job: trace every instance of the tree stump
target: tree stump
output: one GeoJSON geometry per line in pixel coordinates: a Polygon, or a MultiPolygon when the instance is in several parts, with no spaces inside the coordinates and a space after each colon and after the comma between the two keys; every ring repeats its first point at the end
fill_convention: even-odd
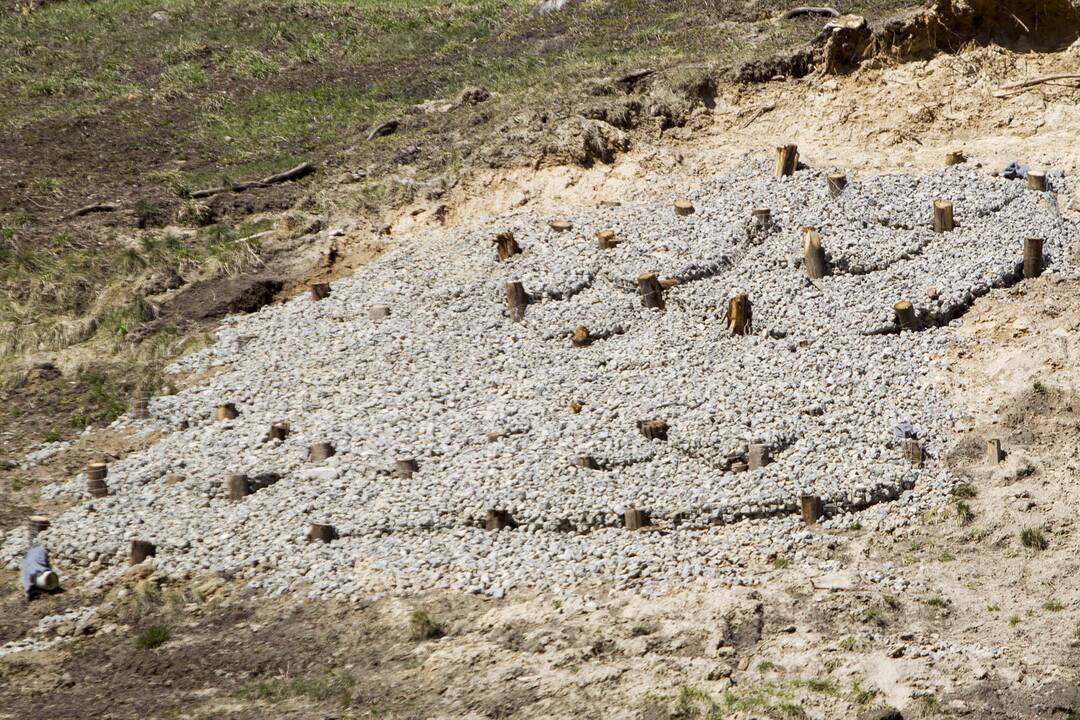
{"type": "Polygon", "coordinates": [[[508,512],[503,510],[492,510],[486,511],[485,528],[488,531],[502,530],[513,526],[513,521],[508,512]]]}
{"type": "Polygon", "coordinates": [[[1024,243],[1023,272],[1025,278],[1030,279],[1040,276],[1043,270],[1043,253],[1044,239],[1040,238],[1027,238],[1024,243]]]}
{"type": "Polygon", "coordinates": [[[566,220],[557,219],[548,222],[549,227],[557,232],[564,232],[569,231],[573,227],[572,223],[566,220]]]}
{"type": "Polygon", "coordinates": [[[156,556],[156,547],[153,543],[141,540],[132,540],[130,546],[129,565],[136,565],[142,563],[146,558],[156,556]]]}
{"type": "Polygon", "coordinates": [[[727,320],[728,329],[731,334],[739,336],[750,334],[752,330],[752,306],[747,294],[743,293],[730,299],[728,307],[727,320]]]}
{"type": "Polygon", "coordinates": [[[251,494],[251,485],[248,476],[244,474],[227,474],[225,478],[226,495],[228,500],[239,500],[251,494]]]}
{"type": "Polygon", "coordinates": [[[953,205],[951,202],[939,199],[933,202],[933,223],[934,231],[938,233],[950,232],[954,230],[953,205]]]}
{"type": "Polygon", "coordinates": [[[830,195],[835,198],[839,196],[847,186],[847,179],[845,174],[830,174],[827,178],[827,184],[830,195]]]}
{"type": "Polygon", "coordinates": [[[512,233],[508,231],[504,231],[497,234],[494,239],[497,246],[497,253],[500,261],[505,261],[512,256],[521,252],[521,250],[512,233]]]}
{"type": "Polygon", "coordinates": [[[792,145],[779,146],[776,150],[776,158],[775,173],[776,177],[791,176],[796,172],[798,164],[798,150],[797,145],[792,145]]]}
{"type": "Polygon", "coordinates": [[[134,419],[146,419],[150,417],[148,409],[148,404],[149,398],[148,394],[145,390],[140,388],[135,390],[132,396],[131,405],[131,414],[134,419]]]}
{"type": "Polygon", "coordinates": [[[331,292],[330,284],[326,283],[316,283],[311,285],[310,290],[310,296],[313,301],[319,301],[329,296],[331,292]]]}
{"type": "Polygon", "coordinates": [[[800,499],[800,506],[802,518],[806,525],[814,525],[824,514],[823,507],[823,503],[820,497],[813,495],[803,495],[800,499]]]}
{"type": "Polygon", "coordinates": [[[337,534],[334,526],[328,524],[312,523],[309,530],[308,537],[309,542],[318,542],[329,543],[337,537],[337,534]]]}
{"type": "Polygon", "coordinates": [[[631,506],[624,511],[624,525],[627,530],[634,531],[647,526],[649,522],[648,512],[637,509],[631,506]]]}
{"type": "Polygon", "coordinates": [[[996,465],[1000,463],[1002,459],[1001,443],[1000,439],[991,439],[987,441],[987,463],[991,465],[996,465]]]}
{"type": "Polygon", "coordinates": [[[913,467],[922,467],[924,462],[924,455],[922,447],[916,439],[912,438],[906,438],[903,443],[904,455],[913,467]]]}
{"type": "Polygon", "coordinates": [[[688,216],[694,213],[695,209],[692,203],[687,199],[678,199],[673,204],[676,215],[681,216],[688,216]]]}
{"type": "Polygon", "coordinates": [[[265,442],[272,440],[284,441],[290,432],[290,426],[288,422],[279,422],[271,425],[264,441],[265,442]]]}
{"type": "Polygon", "coordinates": [[[918,330],[918,322],[913,305],[909,300],[901,300],[894,305],[894,310],[896,318],[901,330],[914,331],[918,330]]]}
{"type": "Polygon", "coordinates": [[[771,462],[771,457],[768,445],[762,444],[750,444],[748,452],[748,469],[753,470],[763,467],[771,462]]]}
{"type": "Polygon", "coordinates": [[[599,470],[600,467],[596,460],[591,456],[587,455],[577,457],[575,461],[575,466],[582,469],[599,470]]]}
{"type": "Polygon", "coordinates": [[[402,459],[395,461],[395,466],[394,475],[399,478],[408,479],[412,477],[414,473],[419,470],[418,462],[414,459],[402,459]]]}
{"type": "Polygon", "coordinates": [[[234,403],[225,403],[216,406],[215,411],[215,416],[218,421],[224,421],[234,419],[238,417],[239,413],[234,403]]]}
{"type": "Polygon", "coordinates": [[[583,347],[589,345],[593,340],[589,332],[587,327],[582,325],[577,327],[574,331],[572,337],[572,344],[577,347],[583,347]]]}
{"type": "Polygon", "coordinates": [[[1043,192],[1047,191],[1048,187],[1046,174],[1042,172],[1029,171],[1028,176],[1028,186],[1031,190],[1043,192]]]}
{"type": "Polygon", "coordinates": [[[638,276],[638,285],[643,307],[652,308],[664,309],[663,290],[655,272],[648,272],[638,276]]]}
{"type": "Polygon", "coordinates": [[[619,242],[616,238],[616,234],[614,230],[610,229],[605,229],[597,232],[596,237],[599,247],[606,250],[615,248],[619,242]]]}
{"type": "Polygon", "coordinates": [[[325,460],[335,454],[335,448],[331,443],[325,442],[321,442],[309,446],[309,462],[320,462],[325,460]]]}
{"type": "Polygon", "coordinates": [[[755,208],[751,211],[753,227],[758,230],[767,230],[772,226],[771,210],[767,208],[755,208]]]}
{"type": "Polygon", "coordinates": [[[966,154],[962,151],[951,151],[945,154],[945,165],[947,167],[965,163],[967,160],[966,154]]]}
{"type": "Polygon", "coordinates": [[[368,313],[369,320],[376,322],[380,321],[389,316],[391,312],[389,306],[384,304],[378,304],[370,307],[368,313]]]}
{"type": "Polygon", "coordinates": [[[651,420],[639,422],[639,430],[648,440],[667,440],[669,427],[665,421],[659,420],[651,420]]]}
{"type": "Polygon", "coordinates": [[[827,272],[825,252],[823,248],[820,235],[814,227],[802,227],[804,265],[808,278],[815,280],[823,278],[827,272]]]}
{"type": "Polygon", "coordinates": [[[48,529],[50,525],[48,518],[44,516],[37,515],[28,517],[28,536],[31,541],[40,533],[48,529]]]}
{"type": "Polygon", "coordinates": [[[528,303],[528,297],[521,282],[517,281],[505,283],[506,302],[509,311],[510,317],[513,322],[524,322],[526,306],[528,303]]]}

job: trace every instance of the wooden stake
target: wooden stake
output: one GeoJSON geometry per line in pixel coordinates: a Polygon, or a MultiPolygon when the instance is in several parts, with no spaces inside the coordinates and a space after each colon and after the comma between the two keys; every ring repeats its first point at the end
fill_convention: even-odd
{"type": "Polygon", "coordinates": [[[318,542],[329,543],[337,537],[337,534],[334,526],[328,524],[312,523],[309,530],[308,536],[309,542],[318,542]]]}
{"type": "Polygon", "coordinates": [[[418,471],[419,467],[417,461],[414,459],[403,459],[395,461],[394,475],[399,478],[408,479],[412,477],[414,473],[418,471]]]}
{"type": "Polygon", "coordinates": [[[1026,238],[1024,245],[1023,270],[1024,278],[1031,279],[1040,276],[1043,270],[1043,253],[1044,239],[1040,238],[1026,238]]]}
{"type": "Polygon", "coordinates": [[[271,425],[264,441],[265,442],[272,440],[284,441],[290,432],[290,426],[288,422],[279,422],[271,425]]]}
{"type": "Polygon", "coordinates": [[[933,221],[934,231],[938,233],[950,232],[954,230],[953,205],[951,202],[939,199],[934,201],[933,206],[933,221]]]}
{"type": "Polygon", "coordinates": [[[744,293],[731,298],[729,302],[727,317],[728,329],[732,335],[748,335],[752,330],[752,306],[747,295],[744,293]]]}
{"type": "Polygon", "coordinates": [[[652,308],[664,309],[663,290],[655,272],[648,272],[638,276],[638,285],[643,307],[652,308]]]}
{"type": "Polygon", "coordinates": [[[845,174],[830,174],[827,178],[828,189],[831,196],[835,198],[839,196],[847,186],[847,179],[845,174]]]}
{"type": "Polygon", "coordinates": [[[368,313],[369,320],[377,322],[384,319],[390,315],[390,309],[388,305],[382,304],[371,306],[368,313]]]}
{"type": "Polygon", "coordinates": [[[897,322],[902,330],[914,331],[918,330],[918,325],[917,318],[912,303],[907,300],[901,300],[894,305],[894,310],[897,322]]]}
{"type": "Polygon", "coordinates": [[[903,444],[904,454],[912,466],[917,467],[923,467],[924,455],[923,450],[919,442],[913,438],[906,438],[903,444]]]}
{"type": "Polygon", "coordinates": [[[105,479],[108,473],[107,464],[102,462],[92,462],[87,464],[85,471],[88,480],[100,481],[105,479]]]}
{"type": "Polygon", "coordinates": [[[497,252],[500,261],[505,261],[512,256],[521,252],[521,250],[512,233],[508,231],[498,233],[495,237],[495,242],[497,245],[497,252]]]}
{"type": "Polygon", "coordinates": [[[627,530],[634,531],[647,526],[649,523],[648,512],[630,507],[625,510],[624,517],[624,524],[627,530]]]}
{"type": "Polygon", "coordinates": [[[335,454],[335,447],[330,443],[324,442],[314,444],[309,447],[309,462],[320,462],[325,460],[335,454]]]}
{"type": "Polygon", "coordinates": [[[1028,186],[1031,190],[1043,192],[1047,191],[1048,187],[1046,174],[1042,172],[1029,171],[1028,176],[1028,186]]]}
{"type": "Polygon", "coordinates": [[[688,216],[694,213],[695,209],[692,203],[687,199],[679,199],[674,202],[674,210],[677,216],[688,216]]]}
{"type": "Polygon", "coordinates": [[[800,503],[802,518],[806,525],[814,525],[823,515],[823,504],[820,497],[813,495],[803,495],[800,499],[800,503]]]}
{"type": "Polygon", "coordinates": [[[103,480],[87,480],[87,491],[92,497],[99,498],[108,496],[109,492],[106,482],[103,480]]]}
{"type": "Polygon", "coordinates": [[[608,229],[597,231],[596,236],[599,247],[606,250],[615,248],[620,241],[616,239],[616,234],[614,230],[608,229]]]}
{"type": "Polygon", "coordinates": [[[150,417],[148,409],[149,396],[145,390],[140,388],[135,390],[132,396],[131,409],[131,414],[134,419],[146,419],[150,417]]]}
{"type": "Polygon", "coordinates": [[[667,440],[669,427],[665,421],[659,420],[652,420],[648,421],[643,421],[639,422],[639,429],[644,436],[651,440],[667,440]]]}
{"type": "Polygon", "coordinates": [[[592,456],[585,455],[583,456],[579,456],[575,461],[575,466],[579,468],[593,470],[599,470],[600,466],[592,456]]]}
{"type": "Polygon", "coordinates": [[[573,226],[571,222],[564,220],[558,219],[556,220],[549,221],[549,227],[557,232],[565,232],[573,228],[573,226]]]}
{"type": "Polygon", "coordinates": [[[991,465],[996,465],[1000,463],[1002,459],[1001,443],[1000,439],[991,439],[987,441],[987,463],[991,465]]]}
{"type": "Polygon", "coordinates": [[[130,549],[129,565],[136,565],[142,563],[146,558],[156,556],[156,546],[151,542],[140,540],[131,540],[130,549]]]}
{"type": "Polygon", "coordinates": [[[776,148],[776,152],[777,156],[775,170],[776,177],[791,176],[796,172],[798,164],[798,150],[797,145],[787,145],[776,148]]]}
{"type": "Polygon", "coordinates": [[[489,531],[500,530],[513,526],[514,524],[512,519],[507,511],[499,510],[486,510],[485,529],[489,531]]]}
{"type": "Polygon", "coordinates": [[[313,301],[319,301],[329,296],[331,292],[330,284],[326,283],[316,283],[311,285],[310,290],[310,296],[313,301]]]}
{"type": "Polygon", "coordinates": [[[945,167],[961,164],[967,161],[967,157],[963,151],[949,151],[945,157],[945,167]]]}
{"type": "Polygon", "coordinates": [[[748,454],[748,469],[753,470],[763,467],[771,462],[771,458],[768,445],[762,444],[750,444],[748,454]]]}
{"type": "Polygon", "coordinates": [[[29,539],[32,540],[41,532],[47,530],[50,525],[48,518],[44,516],[30,516],[28,519],[28,531],[29,539]]]}
{"type": "Polygon", "coordinates": [[[587,327],[582,325],[577,327],[574,331],[572,338],[572,345],[579,347],[583,347],[591,344],[592,340],[587,327]]]}
{"type": "Polygon", "coordinates": [[[224,403],[216,406],[215,412],[216,420],[221,421],[234,419],[240,415],[234,403],[224,403]]]}
{"type": "Polygon", "coordinates": [[[513,322],[523,322],[524,320],[526,307],[528,303],[528,297],[521,282],[517,281],[505,283],[506,301],[510,317],[513,322]]]}
{"type": "Polygon", "coordinates": [[[814,227],[802,227],[804,265],[807,275],[811,279],[815,280],[823,278],[827,272],[825,253],[822,244],[820,235],[814,227]]]}
{"type": "Polygon", "coordinates": [[[755,208],[751,211],[754,227],[760,230],[766,230],[772,225],[771,210],[767,208],[755,208]]]}
{"type": "Polygon", "coordinates": [[[226,497],[230,500],[239,500],[251,494],[251,485],[248,477],[244,474],[227,474],[225,478],[226,497]]]}

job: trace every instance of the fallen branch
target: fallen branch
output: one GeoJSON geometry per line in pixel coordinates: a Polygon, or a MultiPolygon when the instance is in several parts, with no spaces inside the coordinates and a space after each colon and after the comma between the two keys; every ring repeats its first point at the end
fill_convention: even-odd
{"type": "Polygon", "coordinates": [[[255,188],[261,188],[303,177],[314,171],[314,167],[311,163],[305,162],[295,167],[274,175],[258,180],[240,183],[229,186],[224,186],[195,191],[189,194],[191,198],[203,198],[230,191],[237,192],[255,188]]]}
{"type": "Polygon", "coordinates": [[[841,16],[838,11],[829,7],[796,7],[784,13],[781,19],[790,20],[799,17],[807,16],[835,18],[841,16]]]}
{"type": "Polygon", "coordinates": [[[99,212],[112,212],[120,209],[119,205],[107,203],[95,203],[77,209],[69,213],[66,217],[71,218],[80,217],[89,214],[99,212]]]}
{"type": "Polygon", "coordinates": [[[1015,91],[1024,89],[1038,85],[1059,80],[1072,80],[1076,79],[1080,80],[1080,73],[1071,73],[1069,74],[1061,74],[1038,77],[1023,81],[1002,86],[998,91],[994,93],[994,97],[1005,97],[1015,91]]]}

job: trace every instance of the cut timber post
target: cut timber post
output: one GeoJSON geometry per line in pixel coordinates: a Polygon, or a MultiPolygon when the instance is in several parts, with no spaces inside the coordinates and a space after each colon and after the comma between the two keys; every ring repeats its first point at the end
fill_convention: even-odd
{"type": "Polygon", "coordinates": [[[1043,272],[1043,252],[1044,240],[1041,238],[1026,238],[1024,245],[1023,270],[1025,278],[1029,279],[1038,277],[1043,272]]]}
{"type": "Polygon", "coordinates": [[[310,296],[313,301],[319,301],[329,296],[331,292],[330,284],[326,283],[316,283],[311,285],[310,290],[310,296]]]}
{"type": "Polygon", "coordinates": [[[802,227],[804,265],[808,278],[815,280],[823,278],[827,272],[825,253],[822,244],[820,235],[814,227],[802,227]]]}
{"type": "Polygon", "coordinates": [[[754,208],[751,212],[753,223],[756,228],[760,230],[766,230],[772,225],[771,210],[768,208],[754,208]]]}
{"type": "Polygon", "coordinates": [[[583,456],[579,456],[575,461],[575,466],[579,468],[593,470],[599,470],[600,466],[592,456],[585,455],[583,456]]]}
{"type": "Polygon", "coordinates": [[[506,301],[511,320],[515,322],[523,322],[528,298],[522,283],[518,281],[513,281],[505,284],[506,301]]]}
{"type": "Polygon", "coordinates": [[[225,478],[226,495],[228,500],[239,500],[247,496],[251,493],[251,485],[248,476],[244,474],[227,474],[225,478]]]}
{"type": "Polygon", "coordinates": [[[638,276],[638,285],[643,307],[663,309],[664,307],[663,290],[655,272],[648,272],[638,276]]]}
{"type": "Polygon", "coordinates": [[[41,532],[47,530],[50,525],[48,518],[44,516],[30,516],[28,519],[28,531],[29,539],[32,540],[41,532]]]}
{"type": "Polygon", "coordinates": [[[146,419],[150,417],[148,409],[148,403],[149,399],[148,394],[145,390],[140,388],[135,390],[132,396],[131,407],[131,413],[133,418],[138,419],[146,419]]]}
{"type": "Polygon", "coordinates": [[[395,469],[394,473],[397,478],[410,479],[416,471],[420,470],[416,459],[403,459],[395,461],[395,469]]]}
{"type": "Polygon", "coordinates": [[[1028,173],[1028,186],[1031,190],[1043,192],[1047,191],[1048,187],[1046,174],[1043,172],[1036,172],[1032,171],[1028,173]]]}
{"type": "Polygon", "coordinates": [[[130,554],[129,561],[130,565],[136,565],[142,563],[146,558],[156,556],[156,546],[151,542],[140,540],[132,540],[130,546],[130,554]]]}
{"type": "Polygon", "coordinates": [[[388,305],[382,304],[370,306],[368,314],[369,320],[374,321],[381,321],[390,315],[390,309],[388,305]]]}
{"type": "Polygon", "coordinates": [[[619,242],[616,238],[616,234],[614,230],[610,229],[605,229],[597,232],[596,237],[599,247],[606,250],[615,248],[619,242]]]}
{"type": "Polygon", "coordinates": [[[583,347],[591,344],[592,338],[587,327],[582,325],[577,327],[574,331],[572,337],[572,345],[579,347],[583,347]]]}
{"type": "Polygon", "coordinates": [[[647,526],[649,522],[647,511],[639,510],[631,506],[625,510],[624,517],[624,524],[627,530],[634,531],[647,526]]]}
{"type": "Polygon", "coordinates": [[[917,319],[913,305],[909,300],[901,300],[894,305],[894,310],[897,321],[902,331],[914,331],[918,330],[918,326],[917,319]]]}
{"type": "Polygon", "coordinates": [[[639,423],[639,429],[644,436],[651,440],[659,439],[660,440],[667,440],[669,426],[665,421],[659,420],[652,420],[648,421],[643,421],[639,423]]]}
{"type": "Polygon", "coordinates": [[[746,335],[750,333],[752,329],[752,307],[748,295],[742,293],[730,299],[728,309],[727,317],[728,329],[732,335],[746,335]]]}
{"type": "Polygon", "coordinates": [[[327,459],[335,454],[335,447],[330,443],[323,442],[314,444],[309,447],[309,462],[320,462],[327,459]]]}
{"type": "Polygon", "coordinates": [[[917,467],[923,467],[924,455],[923,450],[918,440],[911,438],[906,438],[903,444],[904,450],[904,454],[912,466],[917,467]]]}
{"type": "Polygon", "coordinates": [[[225,403],[216,406],[215,411],[216,420],[221,421],[234,419],[240,415],[234,403],[225,403]]]}
{"type": "Polygon", "coordinates": [[[800,504],[802,519],[806,525],[814,525],[823,515],[823,504],[820,497],[813,495],[803,495],[800,499],[800,504]]]}
{"type": "Polygon", "coordinates": [[[93,462],[86,465],[87,488],[88,493],[93,497],[98,498],[108,496],[108,489],[105,479],[107,476],[107,464],[99,462],[93,462]]]}
{"type": "Polygon", "coordinates": [[[688,216],[694,213],[695,209],[692,203],[687,199],[679,199],[674,202],[674,210],[677,216],[688,216]]]}
{"type": "Polygon", "coordinates": [[[309,542],[318,542],[329,543],[337,537],[337,534],[334,526],[328,524],[312,523],[309,530],[308,536],[309,542]]]}
{"type": "Polygon", "coordinates": [[[775,175],[778,177],[795,175],[798,164],[798,150],[797,145],[787,145],[778,147],[776,151],[777,155],[775,170],[775,175]]]}
{"type": "Polygon", "coordinates": [[[750,444],[748,454],[748,469],[752,470],[763,467],[771,462],[771,458],[768,445],[762,444],[750,444]]]}
{"type": "Polygon", "coordinates": [[[284,441],[290,432],[290,426],[288,422],[281,422],[272,424],[265,439],[265,441],[275,440],[284,441]]]}
{"type": "Polygon", "coordinates": [[[941,199],[933,201],[933,223],[934,231],[938,233],[950,232],[954,229],[953,206],[951,202],[941,199]]]}
{"type": "Polygon", "coordinates": [[[1000,439],[992,439],[987,441],[987,463],[991,465],[996,465],[1001,462],[1002,458],[1001,444],[1000,439]]]}
{"type": "Polygon", "coordinates": [[[946,167],[961,164],[967,161],[967,157],[963,151],[949,151],[945,157],[945,163],[946,167]]]}
{"type": "Polygon", "coordinates": [[[573,228],[573,226],[571,222],[565,220],[557,219],[549,222],[549,227],[557,232],[565,232],[573,228]]]}
{"type": "Polygon", "coordinates": [[[489,531],[501,530],[508,527],[512,527],[513,522],[508,512],[501,510],[486,510],[485,529],[489,531]]]}
{"type": "Polygon", "coordinates": [[[830,174],[827,178],[827,184],[830,195],[835,198],[839,196],[847,186],[847,179],[845,174],[830,174]]]}
{"type": "Polygon", "coordinates": [[[507,231],[498,233],[495,237],[495,241],[499,260],[504,261],[508,259],[512,256],[521,252],[521,250],[514,237],[513,233],[507,231]]]}

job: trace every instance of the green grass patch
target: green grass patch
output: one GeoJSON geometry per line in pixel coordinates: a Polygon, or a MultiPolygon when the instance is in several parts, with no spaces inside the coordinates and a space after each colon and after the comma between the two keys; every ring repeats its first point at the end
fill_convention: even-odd
{"type": "Polygon", "coordinates": [[[170,627],[166,625],[153,625],[140,632],[134,641],[137,647],[144,650],[153,649],[162,646],[172,638],[172,631],[170,627]]]}
{"type": "Polygon", "coordinates": [[[1049,546],[1048,541],[1042,528],[1026,528],[1021,531],[1019,536],[1022,545],[1026,548],[1038,551],[1046,550],[1049,546]]]}
{"type": "Polygon", "coordinates": [[[293,698],[301,698],[316,702],[331,702],[343,707],[352,706],[352,692],[358,683],[357,679],[348,672],[333,671],[310,676],[294,678],[285,677],[256,682],[247,686],[243,694],[248,699],[274,704],[293,698]]]}
{"type": "Polygon", "coordinates": [[[417,609],[410,615],[409,624],[409,635],[412,640],[422,640],[433,639],[441,637],[445,634],[445,629],[441,622],[434,616],[422,609],[417,609]]]}

